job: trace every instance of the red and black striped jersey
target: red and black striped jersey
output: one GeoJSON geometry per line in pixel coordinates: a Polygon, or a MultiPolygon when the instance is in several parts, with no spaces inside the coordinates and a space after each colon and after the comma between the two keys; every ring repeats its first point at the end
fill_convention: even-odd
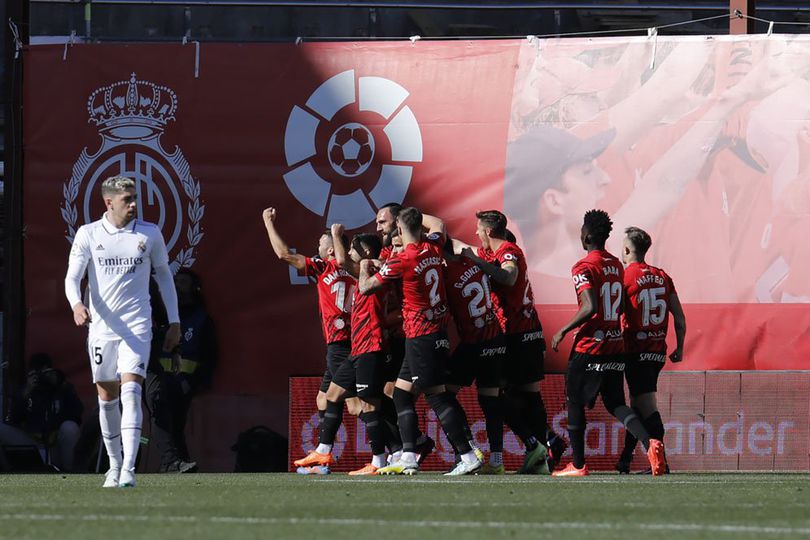
{"type": "Polygon", "coordinates": [[[350,323],[350,317],[356,281],[350,274],[340,267],[334,259],[325,260],[318,258],[312,258],[306,257],[305,274],[316,279],[319,302],[319,311],[321,316],[323,333],[327,344],[339,341],[349,340],[351,336],[350,323]]]}

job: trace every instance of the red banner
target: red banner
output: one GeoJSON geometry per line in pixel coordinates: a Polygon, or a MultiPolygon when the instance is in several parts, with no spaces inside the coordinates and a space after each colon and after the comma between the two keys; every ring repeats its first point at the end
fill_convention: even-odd
{"type": "MultiPolygon", "coordinates": [[[[476,209],[503,208],[526,250],[541,319],[549,336],[572,314],[575,295],[567,272],[581,254],[577,231],[585,208],[606,207],[615,216],[614,251],[626,225],[647,226],[654,238],[651,261],[669,270],[685,304],[689,330],[684,363],[667,369],[806,369],[810,358],[810,282],[801,270],[810,259],[804,235],[810,214],[807,80],[810,39],[772,36],[765,41],[754,37],[461,42],[277,44],[175,44],[35,46],[26,51],[24,102],[27,350],[50,352],[70,377],[90,393],[83,330],[74,327],[62,290],[68,250],[77,227],[102,215],[99,181],[112,173],[132,176],[138,184],[141,217],[161,225],[174,266],[189,266],[202,276],[204,294],[219,334],[221,361],[214,380],[216,395],[265,395],[284,402],[288,375],[321,373],[324,353],[314,289],[273,256],[262,225],[261,210],[272,205],[279,209],[278,227],[290,245],[310,255],[324,226],[342,220],[354,232],[373,229],[373,214],[384,202],[399,201],[445,218],[452,234],[473,242],[476,209]],[[591,149],[570,164],[570,149],[591,149]],[[532,143],[536,128],[545,128],[541,143],[532,143]]],[[[563,371],[570,341],[546,360],[550,371],[563,371]]],[[[278,429],[285,421],[282,410],[267,422],[278,429]]]]}
{"type": "MultiPolygon", "coordinates": [[[[666,430],[665,443],[668,461],[674,471],[791,470],[806,470],[810,464],[810,427],[807,414],[810,403],[810,375],[793,373],[681,373],[663,373],[659,382],[658,402],[666,430]]],[[[293,462],[316,447],[318,418],[315,399],[320,379],[313,377],[293,377],[290,381],[290,470],[294,472],[293,462]]],[[[624,445],[624,426],[610,415],[599,401],[593,410],[587,411],[586,458],[591,470],[612,470],[624,445]]],[[[371,453],[363,423],[346,413],[333,450],[337,462],[334,471],[348,471],[360,468],[370,461],[371,453]]],[[[453,450],[433,413],[420,398],[417,404],[421,430],[435,440],[438,447],[423,464],[422,471],[448,471],[453,465],[453,450]]],[[[551,374],[541,385],[552,428],[567,439],[567,419],[564,407],[564,376],[551,374]]],[[[482,451],[488,452],[485,422],[473,389],[465,388],[459,393],[459,400],[467,414],[471,429],[482,451]]],[[[513,433],[506,428],[504,442],[504,460],[507,470],[517,470],[522,464],[524,448],[513,433]]],[[[639,444],[633,462],[634,471],[648,468],[649,463],[639,444]]],[[[570,461],[570,448],[562,460],[563,466],[570,461]]]]}

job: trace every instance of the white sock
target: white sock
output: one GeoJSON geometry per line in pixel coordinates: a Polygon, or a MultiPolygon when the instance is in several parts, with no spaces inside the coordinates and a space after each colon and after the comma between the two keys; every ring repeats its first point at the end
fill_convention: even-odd
{"type": "Polygon", "coordinates": [[[403,452],[402,450],[398,450],[389,456],[389,463],[395,463],[400,460],[401,460],[403,452]]]}
{"type": "Polygon", "coordinates": [[[476,462],[478,459],[474,451],[471,451],[461,455],[461,458],[464,463],[469,464],[476,462]]]}
{"type": "Polygon", "coordinates": [[[332,451],[332,446],[333,445],[320,443],[316,449],[316,453],[321,454],[328,454],[332,451]]]}
{"type": "Polygon", "coordinates": [[[142,388],[139,383],[133,381],[121,384],[121,395],[120,399],[122,404],[121,427],[121,437],[124,455],[124,459],[122,465],[122,469],[134,472],[136,459],[141,435],[143,416],[141,400],[142,396],[142,388]]]}
{"type": "Polygon", "coordinates": [[[491,452],[489,457],[489,461],[490,465],[495,466],[499,466],[503,464],[503,459],[502,452],[491,452]]]}
{"type": "Polygon", "coordinates": [[[378,455],[374,455],[372,459],[372,465],[375,467],[380,468],[386,466],[386,455],[384,454],[380,454],[378,455]]]}
{"type": "Polygon", "coordinates": [[[103,401],[99,396],[98,400],[99,406],[99,418],[102,437],[109,459],[111,469],[120,469],[122,462],[121,419],[121,414],[118,397],[110,401],[103,401]]]}
{"type": "Polygon", "coordinates": [[[403,451],[399,460],[404,462],[411,463],[416,463],[417,461],[417,454],[414,452],[409,452],[403,451]]]}

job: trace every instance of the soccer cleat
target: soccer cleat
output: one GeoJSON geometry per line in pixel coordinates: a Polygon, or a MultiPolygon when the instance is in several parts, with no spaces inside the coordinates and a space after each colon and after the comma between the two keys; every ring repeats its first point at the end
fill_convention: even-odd
{"type": "Polygon", "coordinates": [[[161,468],[160,472],[165,473],[192,473],[197,472],[198,468],[197,463],[192,461],[188,462],[183,460],[177,460],[161,468]]]}
{"type": "Polygon", "coordinates": [[[517,474],[530,474],[547,475],[551,473],[548,463],[548,451],[542,444],[538,444],[534,449],[527,451],[524,457],[524,462],[522,467],[518,470],[517,474]]]}
{"type": "Polygon", "coordinates": [[[555,434],[548,440],[548,457],[547,461],[549,470],[553,471],[560,462],[568,446],[565,440],[561,437],[555,434]]]}
{"type": "Polygon", "coordinates": [[[620,459],[615,465],[615,470],[620,474],[630,474],[630,462],[624,461],[620,459]]]}
{"type": "Polygon", "coordinates": [[[478,474],[483,475],[505,475],[505,468],[503,464],[495,465],[490,464],[492,463],[485,463],[481,468],[478,474]]]}
{"type": "Polygon", "coordinates": [[[559,471],[552,473],[552,476],[559,477],[578,477],[589,476],[589,471],[586,463],[581,469],[575,467],[573,463],[569,463],[565,468],[559,471]]]}
{"type": "Polygon", "coordinates": [[[328,467],[334,464],[334,461],[331,453],[322,454],[312,451],[305,457],[298,460],[294,461],[294,466],[301,467],[324,466],[328,467]]]}
{"type": "Polygon", "coordinates": [[[327,475],[331,473],[330,467],[326,466],[322,466],[316,465],[317,466],[303,467],[299,467],[295,470],[297,474],[306,475],[327,475]]]}
{"type": "Polygon", "coordinates": [[[477,459],[483,463],[485,462],[485,457],[483,453],[480,449],[476,447],[472,447],[473,452],[474,452],[477,459]]]}
{"type": "Polygon", "coordinates": [[[456,466],[453,470],[444,474],[444,476],[457,476],[473,474],[477,473],[481,468],[483,464],[481,460],[476,458],[475,462],[468,463],[462,460],[456,466]]]}
{"type": "Polygon", "coordinates": [[[400,460],[392,464],[377,470],[377,475],[415,475],[418,471],[418,463],[408,462],[400,460]]]}
{"type": "Polygon", "coordinates": [[[377,475],[379,468],[370,463],[359,469],[354,471],[350,471],[347,475],[354,476],[358,476],[377,475]]]}
{"type": "Polygon", "coordinates": [[[125,488],[131,488],[136,486],[135,475],[133,471],[122,469],[118,481],[118,487],[125,488]]]}
{"type": "Polygon", "coordinates": [[[425,440],[421,443],[416,445],[415,451],[417,455],[417,464],[421,465],[426,458],[428,457],[435,447],[435,443],[433,439],[425,435],[425,440]]]}
{"type": "Polygon", "coordinates": [[[656,439],[650,439],[647,455],[649,460],[653,476],[658,476],[666,473],[667,466],[663,442],[656,439]]]}
{"type": "Polygon", "coordinates": [[[110,468],[105,475],[105,480],[103,484],[103,488],[111,488],[118,487],[119,483],[120,469],[114,468],[110,468]]]}

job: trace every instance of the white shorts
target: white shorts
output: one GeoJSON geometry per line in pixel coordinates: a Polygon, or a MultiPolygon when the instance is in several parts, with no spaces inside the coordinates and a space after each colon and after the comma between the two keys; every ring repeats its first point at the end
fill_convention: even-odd
{"type": "Polygon", "coordinates": [[[113,340],[88,337],[88,350],[93,378],[93,383],[117,381],[122,373],[131,373],[145,378],[148,367],[151,347],[151,332],[149,333],[113,340]]]}

